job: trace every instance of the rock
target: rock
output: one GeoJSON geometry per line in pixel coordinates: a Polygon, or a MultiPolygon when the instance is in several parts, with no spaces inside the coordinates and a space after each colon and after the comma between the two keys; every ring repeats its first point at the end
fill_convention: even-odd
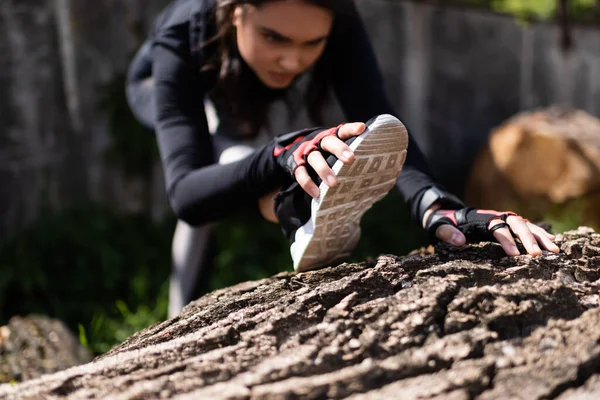
{"type": "Polygon", "coordinates": [[[591,226],[600,227],[600,120],[582,110],[564,110],[557,108],[549,108],[520,114],[509,120],[492,132],[487,145],[474,160],[468,182],[465,197],[467,203],[479,207],[503,210],[508,209],[520,212],[532,220],[542,220],[550,212],[559,212],[569,207],[582,213],[583,220],[591,226]]]}
{"type": "Polygon", "coordinates": [[[20,382],[36,378],[42,375],[59,371],[91,361],[92,357],[91,352],[84,348],[62,322],[39,316],[30,316],[28,317],[12,317],[7,326],[0,327],[0,382],[4,383],[11,382],[20,382]]]}
{"type": "Polygon", "coordinates": [[[374,262],[343,265],[300,274],[284,273],[260,281],[248,282],[210,293],[187,306],[179,316],[141,331],[93,362],[15,385],[0,386],[0,398],[15,399],[29,398],[76,399],[93,398],[142,399],[295,399],[347,398],[358,399],[551,399],[600,398],[600,351],[599,264],[592,262],[600,245],[600,235],[587,227],[557,235],[556,242],[562,249],[580,249],[556,254],[546,252],[541,256],[505,257],[497,244],[485,243],[456,249],[440,244],[431,252],[401,257],[382,255],[374,262]],[[584,265],[587,273],[578,272],[584,265]]]}

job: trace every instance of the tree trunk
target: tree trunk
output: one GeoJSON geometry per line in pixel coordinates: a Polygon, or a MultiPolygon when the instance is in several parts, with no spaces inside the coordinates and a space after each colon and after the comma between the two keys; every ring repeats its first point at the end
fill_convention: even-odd
{"type": "Polygon", "coordinates": [[[600,235],[585,227],[556,237],[562,253],[506,258],[497,244],[482,244],[453,250],[439,245],[433,255],[381,256],[373,263],[349,264],[301,274],[284,273],[256,282],[249,282],[208,294],[185,308],[178,317],[146,329],[92,363],[13,386],[0,386],[0,398],[11,398],[220,399],[314,399],[332,398],[373,399],[497,399],[598,398],[600,394],[600,313],[598,293],[600,286],[600,235]]]}
{"type": "Polygon", "coordinates": [[[559,22],[561,30],[561,49],[565,52],[571,50],[573,45],[572,34],[570,24],[568,8],[568,0],[558,0],[558,14],[559,22]]]}
{"type": "Polygon", "coordinates": [[[584,111],[551,107],[532,111],[525,111],[508,120],[492,132],[486,145],[474,160],[468,179],[465,199],[468,204],[480,208],[509,209],[522,214],[533,220],[542,220],[551,215],[571,213],[570,218],[576,215],[589,226],[600,228],[600,135],[600,119],[584,111]]]}

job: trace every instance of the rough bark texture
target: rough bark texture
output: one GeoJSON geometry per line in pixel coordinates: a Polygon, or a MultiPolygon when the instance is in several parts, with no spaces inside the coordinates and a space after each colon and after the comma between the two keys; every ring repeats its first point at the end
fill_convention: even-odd
{"type": "Polygon", "coordinates": [[[281,273],[275,277],[213,292],[188,306],[178,317],[142,331],[94,362],[14,386],[0,386],[0,398],[84,398],[147,399],[162,398],[265,399],[304,398],[401,399],[575,399],[600,397],[600,311],[599,305],[600,235],[584,227],[557,237],[562,250],[560,255],[505,257],[497,244],[485,244],[453,250],[440,245],[432,255],[380,256],[375,263],[349,264],[302,274],[281,273]]]}
{"type": "Polygon", "coordinates": [[[0,327],[0,382],[5,383],[13,381],[24,381],[38,377],[42,375],[59,371],[78,365],[86,363],[92,360],[92,354],[84,348],[62,322],[39,316],[32,316],[28,317],[13,317],[6,326],[0,327]]]}

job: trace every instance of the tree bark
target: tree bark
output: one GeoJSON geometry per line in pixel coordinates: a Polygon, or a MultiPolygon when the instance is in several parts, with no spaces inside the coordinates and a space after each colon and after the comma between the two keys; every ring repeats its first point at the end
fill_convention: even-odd
{"type": "Polygon", "coordinates": [[[600,395],[600,311],[599,305],[600,273],[600,236],[587,227],[557,236],[560,255],[505,257],[498,244],[485,243],[455,250],[440,244],[433,255],[381,256],[374,263],[347,264],[301,274],[284,273],[256,282],[249,282],[208,294],[186,307],[178,317],[146,329],[91,363],[14,386],[0,386],[0,397],[12,399],[27,398],[204,399],[312,399],[335,398],[368,399],[557,399],[596,398],[600,395]]]}
{"type": "Polygon", "coordinates": [[[13,317],[6,326],[0,327],[0,382],[23,381],[37,378],[43,375],[59,371],[92,361],[92,353],[84,348],[62,322],[39,316],[31,316],[29,317],[13,317]]]}

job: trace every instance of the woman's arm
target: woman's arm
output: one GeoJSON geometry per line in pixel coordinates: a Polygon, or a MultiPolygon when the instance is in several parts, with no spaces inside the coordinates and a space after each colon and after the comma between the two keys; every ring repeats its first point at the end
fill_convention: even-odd
{"type": "Polygon", "coordinates": [[[243,160],[225,165],[215,164],[215,157],[204,108],[204,89],[198,67],[189,57],[189,47],[183,38],[187,37],[187,26],[180,25],[163,32],[155,38],[152,51],[156,107],[156,135],[163,165],[168,196],[171,206],[177,217],[193,225],[197,225],[216,220],[242,209],[256,208],[257,200],[261,195],[268,193],[281,184],[278,178],[282,175],[277,170],[270,150],[263,148],[243,160]]]}

